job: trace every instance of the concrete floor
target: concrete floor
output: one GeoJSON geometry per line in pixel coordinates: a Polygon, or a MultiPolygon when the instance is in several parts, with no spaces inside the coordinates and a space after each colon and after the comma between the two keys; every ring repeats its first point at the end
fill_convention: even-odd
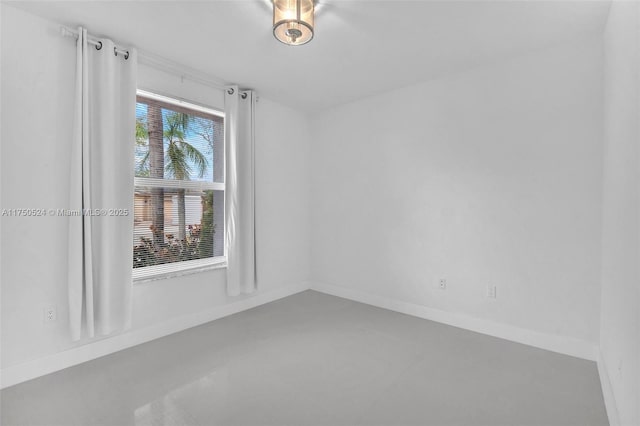
{"type": "Polygon", "coordinates": [[[549,352],[311,291],[305,292],[3,390],[1,394],[1,425],[426,425],[608,425],[595,363],[549,352]]]}

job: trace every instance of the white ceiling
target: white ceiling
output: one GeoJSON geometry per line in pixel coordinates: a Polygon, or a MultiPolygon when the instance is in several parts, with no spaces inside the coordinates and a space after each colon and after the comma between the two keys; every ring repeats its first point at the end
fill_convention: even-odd
{"type": "Polygon", "coordinates": [[[602,32],[609,8],[609,1],[375,1],[321,0],[316,15],[316,37],[306,46],[290,47],[277,42],[272,35],[269,0],[200,1],[129,1],[34,1],[9,3],[38,15],[72,26],[83,24],[94,34],[103,35],[207,73],[227,82],[235,82],[245,87],[257,89],[262,95],[308,112],[316,111],[394,88],[412,84],[523,52],[602,32]]]}

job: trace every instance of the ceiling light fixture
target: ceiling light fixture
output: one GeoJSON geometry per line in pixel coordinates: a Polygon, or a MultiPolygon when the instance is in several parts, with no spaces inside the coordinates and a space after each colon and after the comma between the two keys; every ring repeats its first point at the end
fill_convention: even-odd
{"type": "Polygon", "coordinates": [[[285,44],[294,46],[306,44],[313,38],[314,32],[314,0],[273,0],[273,32],[276,39],[285,44]]]}

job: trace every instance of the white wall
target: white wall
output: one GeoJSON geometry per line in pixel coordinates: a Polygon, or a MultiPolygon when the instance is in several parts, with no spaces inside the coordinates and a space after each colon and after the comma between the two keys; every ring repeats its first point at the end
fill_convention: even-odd
{"type": "MultiPolygon", "coordinates": [[[[72,117],[75,51],[73,39],[60,37],[59,25],[2,4],[2,120],[1,139],[2,208],[64,208],[68,198],[68,166],[72,117]]],[[[309,220],[308,211],[309,187],[308,170],[309,136],[305,118],[295,111],[261,97],[257,105],[256,139],[256,199],[258,291],[249,302],[235,305],[248,307],[256,300],[264,301],[305,288],[309,270],[309,220]]],[[[13,380],[40,362],[64,365],[64,361],[54,355],[89,342],[71,343],[68,331],[65,273],[66,261],[66,225],[63,218],[14,218],[2,217],[1,295],[2,299],[1,355],[3,375],[20,370],[20,374],[8,374],[13,380]],[[57,305],[58,321],[44,326],[42,309],[48,305],[57,305]]],[[[225,307],[243,298],[228,298],[225,293],[225,273],[222,269],[192,275],[134,285],[133,330],[113,340],[134,345],[142,336],[155,337],[167,330],[175,330],[216,316],[210,312],[233,312],[225,307]]],[[[222,97],[220,91],[141,66],[139,87],[221,108],[222,97]]],[[[83,355],[65,359],[80,359],[87,354],[108,352],[110,347],[107,339],[83,349],[83,355]]]]}
{"type": "Polygon", "coordinates": [[[412,306],[380,302],[384,306],[403,306],[403,311],[420,312],[455,323],[473,324],[475,320],[485,321],[479,329],[507,330],[495,333],[517,339],[520,331],[555,342],[572,341],[577,355],[593,359],[599,326],[602,148],[602,39],[595,35],[580,42],[534,52],[455,75],[390,92],[335,108],[313,118],[311,125],[313,140],[311,152],[312,182],[311,218],[312,276],[315,287],[365,300],[391,300],[412,306]],[[497,300],[485,298],[487,284],[497,285],[497,300]],[[438,289],[438,278],[447,278],[447,290],[438,289]]]}
{"type": "Polygon", "coordinates": [[[640,425],[640,220],[640,135],[639,128],[640,108],[638,95],[640,88],[640,5],[636,2],[625,2],[613,1],[604,36],[605,56],[604,90],[605,96],[604,145],[603,249],[602,291],[600,345],[601,357],[601,367],[606,373],[603,379],[605,386],[610,385],[616,406],[607,405],[609,414],[619,418],[620,425],[640,425]]]}

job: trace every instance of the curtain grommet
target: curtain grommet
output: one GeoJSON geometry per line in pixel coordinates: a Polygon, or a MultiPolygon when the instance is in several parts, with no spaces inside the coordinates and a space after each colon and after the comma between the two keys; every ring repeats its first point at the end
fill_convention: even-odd
{"type": "Polygon", "coordinates": [[[99,43],[95,46],[96,50],[101,50],[103,46],[102,42],[100,41],[97,42],[99,43]]]}

